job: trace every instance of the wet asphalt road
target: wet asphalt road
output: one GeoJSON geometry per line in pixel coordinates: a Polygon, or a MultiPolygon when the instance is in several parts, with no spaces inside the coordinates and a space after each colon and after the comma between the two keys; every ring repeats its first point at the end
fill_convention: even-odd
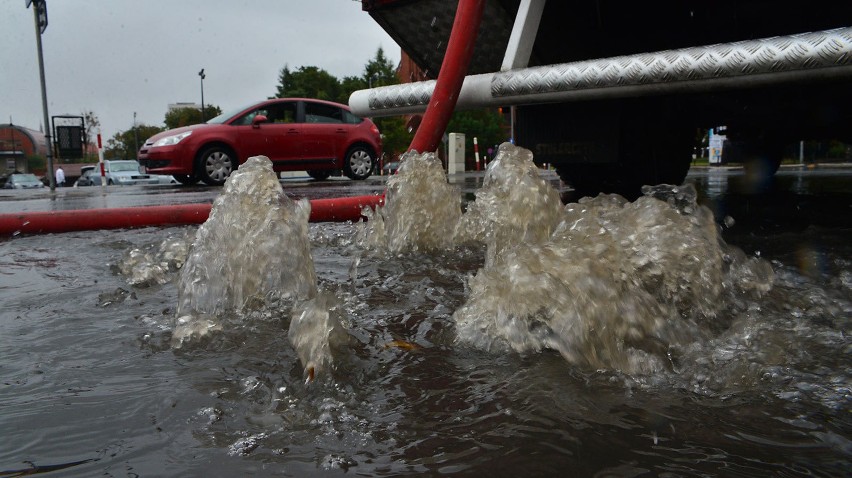
{"type": "MultiPolygon", "coordinates": [[[[25,212],[112,208],[190,204],[211,204],[222,191],[222,187],[209,187],[200,184],[190,187],[174,184],[129,186],[107,186],[73,187],[57,188],[53,193],[47,188],[39,190],[0,190],[0,214],[25,212]]],[[[353,181],[346,178],[331,178],[325,181],[315,181],[307,177],[303,178],[282,179],[281,183],[288,195],[295,199],[304,197],[310,199],[378,194],[384,190],[386,177],[377,176],[363,181],[353,181]]]]}
{"type": "MultiPolygon", "coordinates": [[[[728,216],[736,218],[741,230],[759,230],[768,234],[774,230],[798,230],[812,225],[843,228],[852,227],[852,163],[805,168],[796,166],[782,168],[770,183],[764,184],[757,191],[746,179],[741,169],[724,167],[695,167],[690,172],[686,180],[695,184],[702,204],[711,208],[719,221],[728,216]]],[[[91,210],[114,208],[190,204],[211,204],[222,191],[221,187],[165,185],[58,188],[53,192],[46,188],[39,190],[0,190],[0,214],[42,211],[91,210]]],[[[388,176],[374,176],[362,181],[355,181],[340,177],[317,181],[305,177],[281,179],[285,192],[292,198],[316,199],[381,194],[385,189],[388,176]]],[[[484,172],[468,172],[450,176],[449,180],[460,188],[465,200],[472,200],[477,189],[482,186],[484,172]]],[[[554,172],[548,171],[543,174],[567,199],[571,199],[571,189],[563,185],[554,172]]]]}

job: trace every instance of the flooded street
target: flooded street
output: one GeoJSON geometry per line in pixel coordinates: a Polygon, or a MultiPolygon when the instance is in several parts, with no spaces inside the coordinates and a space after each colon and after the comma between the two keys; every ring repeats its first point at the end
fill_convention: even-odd
{"type": "MultiPolygon", "coordinates": [[[[330,181],[327,188],[281,182],[290,201],[275,197],[275,181],[263,191],[209,189],[153,194],[153,201],[211,202],[225,196],[217,220],[195,226],[12,237],[0,240],[0,430],[0,476],[55,472],[55,476],[439,476],[843,476],[852,462],[852,339],[852,169],[782,170],[760,195],[734,169],[693,170],[686,181],[695,187],[658,192],[631,204],[611,199],[564,207],[548,199],[564,193],[554,175],[546,175],[547,191],[521,171],[486,177],[479,173],[452,182],[454,194],[438,191],[432,198],[404,177],[386,186],[399,200],[364,224],[328,223],[297,227],[305,217],[297,199],[348,195],[345,182],[330,181]],[[263,202],[276,213],[252,215],[263,202]],[[462,215],[444,202],[465,207],[462,215]],[[465,227],[442,229],[456,221],[465,227]]],[[[358,195],[385,188],[385,181],[358,184],[358,195]]]]}

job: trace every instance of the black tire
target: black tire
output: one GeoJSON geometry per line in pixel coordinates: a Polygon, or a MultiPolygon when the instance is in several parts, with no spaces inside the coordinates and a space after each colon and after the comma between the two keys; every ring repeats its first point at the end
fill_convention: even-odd
{"type": "Polygon", "coordinates": [[[343,171],[346,176],[354,180],[363,180],[369,177],[372,173],[375,167],[376,161],[376,155],[369,149],[362,145],[355,145],[348,150],[344,158],[343,171]]]}
{"type": "Polygon", "coordinates": [[[196,184],[199,178],[194,175],[173,175],[174,179],[179,183],[183,185],[190,186],[196,184]]]}
{"type": "Polygon", "coordinates": [[[331,170],[308,170],[307,172],[309,176],[315,180],[320,181],[324,180],[330,177],[331,173],[331,170]]]}
{"type": "Polygon", "coordinates": [[[196,174],[206,185],[217,186],[222,185],[230,174],[236,169],[238,164],[236,156],[234,152],[226,147],[216,145],[208,147],[202,150],[197,157],[196,170],[196,174]]]}

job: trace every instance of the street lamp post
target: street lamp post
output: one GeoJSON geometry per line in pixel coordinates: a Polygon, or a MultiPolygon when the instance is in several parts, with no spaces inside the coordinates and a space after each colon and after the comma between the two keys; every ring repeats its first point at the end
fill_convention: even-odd
{"type": "Polygon", "coordinates": [[[138,145],[138,136],[136,119],[137,113],[133,111],[133,123],[134,141],[135,153],[138,155],[139,150],[138,145]]]}
{"type": "Polygon", "coordinates": [[[199,72],[198,74],[200,78],[201,88],[201,118],[203,124],[205,122],[204,101],[203,81],[206,77],[203,67],[199,72]]]}
{"type": "Polygon", "coordinates": [[[56,184],[54,178],[53,163],[53,146],[51,142],[50,127],[48,112],[48,106],[46,92],[44,66],[41,37],[47,26],[47,13],[46,0],[26,0],[26,7],[28,8],[33,5],[35,28],[41,88],[42,106],[45,131],[45,138],[47,145],[46,156],[50,190],[54,192],[56,184]]]}

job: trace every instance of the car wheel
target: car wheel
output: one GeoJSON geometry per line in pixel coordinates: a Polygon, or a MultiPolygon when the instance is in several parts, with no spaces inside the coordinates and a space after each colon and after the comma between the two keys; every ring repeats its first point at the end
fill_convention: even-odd
{"type": "Polygon", "coordinates": [[[174,179],[179,183],[183,185],[193,185],[198,182],[198,178],[194,175],[173,175],[174,179]]]}
{"type": "Polygon", "coordinates": [[[236,169],[237,165],[236,157],[235,153],[228,148],[220,146],[211,146],[203,150],[199,156],[198,169],[197,171],[198,175],[203,182],[211,186],[222,185],[230,174],[236,169]]]}
{"type": "Polygon", "coordinates": [[[368,178],[371,174],[373,170],[375,162],[375,158],[369,149],[363,146],[357,145],[350,148],[346,154],[344,164],[344,172],[349,179],[362,180],[368,178]]]}
{"type": "Polygon", "coordinates": [[[316,180],[321,181],[327,179],[331,174],[331,170],[308,170],[307,172],[310,177],[316,180]]]}

